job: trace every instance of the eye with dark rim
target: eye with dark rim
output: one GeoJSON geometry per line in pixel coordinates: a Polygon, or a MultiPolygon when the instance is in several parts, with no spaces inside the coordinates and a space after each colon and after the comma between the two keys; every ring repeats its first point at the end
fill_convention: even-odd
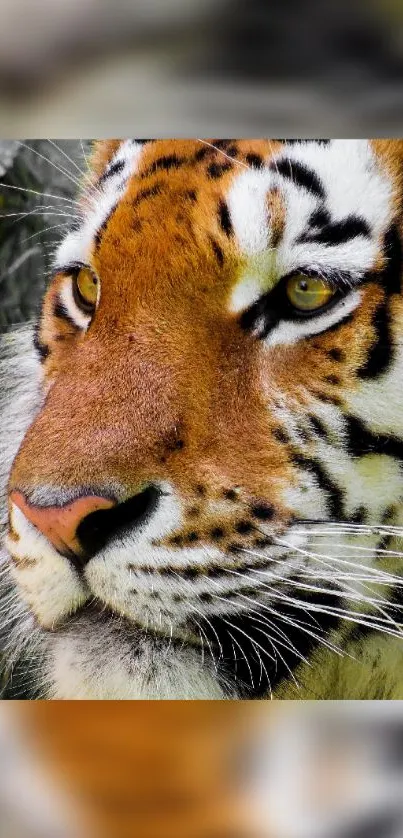
{"type": "Polygon", "coordinates": [[[99,281],[97,277],[89,267],[84,265],[80,265],[75,267],[71,272],[72,278],[72,287],[74,302],[81,311],[87,315],[92,316],[95,310],[99,293],[99,281]]]}
{"type": "Polygon", "coordinates": [[[336,289],[333,284],[319,276],[300,273],[296,273],[283,280],[285,284],[285,293],[288,302],[299,315],[308,315],[324,310],[333,299],[336,293],[336,289]]]}
{"type": "Polygon", "coordinates": [[[308,319],[328,311],[343,298],[343,291],[330,279],[323,278],[313,272],[302,270],[298,270],[280,280],[273,290],[264,295],[241,315],[240,322],[241,327],[246,330],[253,330],[259,323],[259,336],[263,337],[282,320],[295,321],[308,319]]]}

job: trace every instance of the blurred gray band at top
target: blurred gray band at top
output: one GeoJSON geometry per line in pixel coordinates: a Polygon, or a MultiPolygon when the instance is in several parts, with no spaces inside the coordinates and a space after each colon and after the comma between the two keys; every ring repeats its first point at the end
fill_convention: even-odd
{"type": "Polygon", "coordinates": [[[403,8],[400,0],[269,0],[112,0],[2,0],[0,22],[0,133],[4,137],[49,135],[68,138],[80,136],[191,136],[199,133],[205,136],[337,136],[394,135],[402,133],[403,67],[403,8]]]}
{"type": "Polygon", "coordinates": [[[72,0],[67,3],[56,0],[1,0],[0,50],[0,74],[6,79],[29,85],[36,80],[44,81],[44,75],[49,70],[58,71],[62,62],[79,61],[85,58],[84,50],[94,53],[101,49],[117,48],[129,42],[136,46],[144,38],[159,37],[162,33],[170,37],[175,30],[199,25],[200,21],[220,5],[220,0],[140,0],[72,0]]]}

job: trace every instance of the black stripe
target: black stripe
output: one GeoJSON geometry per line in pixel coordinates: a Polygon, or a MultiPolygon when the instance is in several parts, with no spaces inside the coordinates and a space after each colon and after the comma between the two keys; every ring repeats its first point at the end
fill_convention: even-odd
{"type": "Polygon", "coordinates": [[[50,353],[50,349],[48,345],[42,342],[39,337],[39,324],[40,323],[36,324],[33,339],[33,343],[34,347],[38,354],[40,358],[41,362],[44,362],[48,357],[50,353]]]}
{"type": "Polygon", "coordinates": [[[173,168],[178,168],[187,162],[184,158],[180,158],[175,154],[163,156],[154,161],[146,171],[142,173],[141,177],[145,178],[159,171],[163,170],[167,171],[173,168]]]}
{"type": "Polygon", "coordinates": [[[69,323],[76,330],[80,329],[80,327],[73,319],[70,315],[67,309],[62,301],[57,298],[53,306],[53,315],[59,319],[62,319],[69,323]]]}
{"type": "Polygon", "coordinates": [[[139,191],[133,200],[133,206],[137,207],[143,200],[159,195],[163,191],[164,185],[163,183],[157,183],[152,186],[139,191]]]}
{"type": "Polygon", "coordinates": [[[329,436],[328,430],[324,424],[321,419],[314,415],[309,415],[309,421],[314,430],[319,437],[327,441],[329,436]]]}
{"type": "Polygon", "coordinates": [[[384,272],[382,273],[383,282],[388,294],[401,294],[402,251],[402,246],[400,236],[396,226],[392,226],[385,236],[384,245],[384,254],[387,260],[384,272]]]}
{"type": "Polygon", "coordinates": [[[284,429],[280,427],[276,428],[274,428],[272,432],[272,436],[278,441],[283,444],[288,444],[290,443],[290,439],[288,435],[284,429]]]}
{"type": "Polygon", "coordinates": [[[102,239],[110,220],[116,209],[116,204],[109,213],[105,219],[100,226],[95,235],[94,242],[95,240],[95,248],[98,250],[101,244],[102,239]]]}
{"type": "Polygon", "coordinates": [[[312,227],[322,227],[330,223],[331,217],[329,211],[324,207],[320,207],[314,211],[311,215],[309,219],[309,225],[312,227]]]}
{"type": "Polygon", "coordinates": [[[184,197],[187,198],[193,202],[196,202],[197,198],[197,195],[196,190],[192,189],[189,189],[191,190],[187,190],[184,194],[184,197]]]}
{"type": "Polygon", "coordinates": [[[319,177],[310,169],[300,162],[292,160],[289,158],[284,158],[277,162],[273,161],[270,165],[270,169],[274,172],[291,181],[296,185],[306,190],[322,200],[325,200],[325,190],[319,177]]]}
{"type": "Polygon", "coordinates": [[[304,138],[297,139],[296,137],[292,139],[281,139],[277,141],[282,142],[288,145],[303,144],[314,143],[320,145],[328,145],[331,141],[330,139],[304,138]]]}
{"type": "Polygon", "coordinates": [[[262,156],[254,153],[248,153],[246,156],[246,160],[249,165],[253,168],[259,169],[263,167],[263,161],[264,163],[262,156]]]}
{"type": "Polygon", "coordinates": [[[328,513],[331,518],[339,520],[343,518],[344,514],[343,506],[344,492],[333,481],[327,473],[321,463],[314,459],[306,457],[299,453],[292,454],[292,460],[295,464],[314,475],[320,488],[326,492],[328,504],[328,513]]]}
{"type": "Polygon", "coordinates": [[[222,249],[216,240],[212,238],[211,241],[212,248],[218,263],[221,267],[223,266],[224,262],[224,254],[222,249]]]}
{"type": "Polygon", "coordinates": [[[227,203],[223,199],[219,204],[218,209],[218,213],[220,225],[223,230],[227,236],[231,236],[233,233],[233,228],[229,210],[227,203]]]}
{"type": "Polygon", "coordinates": [[[375,330],[375,339],[370,349],[366,360],[357,370],[357,376],[362,379],[373,379],[386,372],[393,360],[394,355],[392,339],[389,320],[389,314],[387,302],[383,301],[376,309],[373,316],[373,326],[375,330]]]}
{"type": "Polygon", "coordinates": [[[353,215],[351,215],[339,222],[325,224],[319,232],[311,232],[303,233],[297,240],[298,244],[307,242],[325,244],[331,246],[339,245],[360,236],[369,237],[370,233],[369,227],[365,220],[353,215]]]}
{"type": "Polygon", "coordinates": [[[403,461],[403,441],[396,436],[380,433],[374,433],[358,418],[347,414],[345,418],[346,443],[348,452],[355,457],[361,457],[372,453],[384,454],[403,461]]]}
{"type": "Polygon", "coordinates": [[[198,150],[195,154],[195,162],[199,162],[203,160],[208,156],[209,156],[213,153],[213,149],[207,146],[203,146],[202,148],[198,149],[198,150]]]}
{"type": "Polygon", "coordinates": [[[332,349],[328,350],[327,355],[333,360],[337,362],[341,362],[345,360],[345,355],[344,351],[337,347],[333,347],[332,349]]]}
{"type": "MultiPolygon", "coordinates": [[[[385,299],[378,306],[374,313],[373,324],[376,334],[375,341],[371,347],[366,360],[357,371],[357,375],[364,380],[374,378],[386,372],[394,359],[394,353],[393,338],[390,326],[389,299],[385,299]]],[[[385,268],[380,276],[373,277],[369,276],[368,281],[375,279],[382,284],[388,296],[401,293],[402,249],[400,237],[396,226],[392,226],[385,236],[384,247],[384,255],[387,261],[385,268]]]]}
{"type": "Polygon", "coordinates": [[[125,161],[118,161],[113,164],[103,173],[98,182],[100,184],[109,178],[123,171],[125,165],[125,161]]]}
{"type": "Polygon", "coordinates": [[[368,511],[365,506],[361,505],[355,511],[350,517],[350,522],[361,524],[366,522],[368,517],[368,511]]]}
{"type": "Polygon", "coordinates": [[[231,163],[221,163],[213,162],[208,166],[207,171],[208,175],[213,179],[218,179],[233,167],[231,163]]]}
{"type": "Polygon", "coordinates": [[[212,145],[221,150],[225,150],[233,143],[233,139],[225,139],[221,138],[219,139],[215,139],[212,141],[212,145]]]}

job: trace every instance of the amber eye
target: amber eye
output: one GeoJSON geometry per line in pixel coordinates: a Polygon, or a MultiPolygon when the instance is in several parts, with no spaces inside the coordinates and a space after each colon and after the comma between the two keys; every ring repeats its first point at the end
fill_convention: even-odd
{"type": "Polygon", "coordinates": [[[301,274],[296,274],[288,278],[286,285],[286,292],[288,299],[294,308],[302,312],[312,312],[325,306],[335,294],[335,289],[326,281],[318,277],[312,277],[301,274]]]}
{"type": "Polygon", "coordinates": [[[98,299],[99,281],[89,268],[84,267],[80,269],[74,278],[74,294],[76,303],[87,313],[92,313],[94,310],[98,299]]]}

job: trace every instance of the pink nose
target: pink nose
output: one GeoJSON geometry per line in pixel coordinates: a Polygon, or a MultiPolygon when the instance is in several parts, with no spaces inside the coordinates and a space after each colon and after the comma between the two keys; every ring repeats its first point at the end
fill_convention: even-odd
{"type": "Polygon", "coordinates": [[[114,501],[98,496],[85,496],[77,499],[63,506],[37,506],[29,503],[21,492],[13,490],[10,495],[10,501],[16,505],[23,513],[26,518],[46,537],[59,552],[65,553],[69,551],[79,555],[82,551],[77,535],[77,530],[80,524],[89,514],[102,509],[110,509],[116,505],[114,501]]]}

